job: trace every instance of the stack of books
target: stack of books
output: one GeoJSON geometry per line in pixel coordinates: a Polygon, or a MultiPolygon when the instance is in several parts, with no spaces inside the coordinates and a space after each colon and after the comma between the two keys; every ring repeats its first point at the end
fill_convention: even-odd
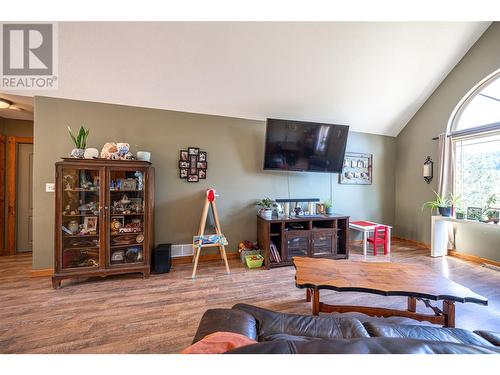
{"type": "Polygon", "coordinates": [[[270,254],[271,262],[278,262],[278,263],[282,261],[281,258],[280,253],[274,243],[271,243],[270,246],[270,254]]]}

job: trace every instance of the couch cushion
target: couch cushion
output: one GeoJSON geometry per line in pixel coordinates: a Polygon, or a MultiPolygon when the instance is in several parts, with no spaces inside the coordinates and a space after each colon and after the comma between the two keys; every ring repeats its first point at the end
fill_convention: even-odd
{"type": "Polygon", "coordinates": [[[206,336],[202,339],[183,350],[180,354],[219,354],[241,347],[257,343],[255,340],[250,339],[246,336],[237,333],[229,332],[216,332],[206,336]]]}
{"type": "Polygon", "coordinates": [[[478,330],[473,332],[482,337],[496,346],[500,346],[500,333],[496,332],[488,331],[478,330]]]}
{"type": "Polygon", "coordinates": [[[211,309],[206,311],[202,317],[197,331],[193,340],[194,344],[208,335],[217,332],[231,332],[241,334],[253,340],[257,339],[256,321],[253,316],[241,310],[221,309],[211,309]]]}
{"type": "Polygon", "coordinates": [[[375,337],[406,338],[433,341],[440,341],[483,346],[493,346],[492,344],[483,338],[469,331],[461,329],[413,325],[396,325],[384,323],[372,322],[363,323],[370,336],[375,337]]]}
{"type": "Polygon", "coordinates": [[[442,326],[434,324],[426,321],[420,321],[413,319],[405,317],[395,316],[386,317],[376,316],[371,316],[358,312],[346,312],[344,313],[334,312],[329,315],[336,317],[349,317],[354,318],[358,320],[362,323],[371,322],[376,322],[392,324],[399,324],[420,325],[433,326],[438,327],[442,326]]]}
{"type": "Polygon", "coordinates": [[[243,347],[227,352],[230,354],[500,354],[500,349],[493,346],[488,347],[445,342],[428,341],[411,339],[378,337],[376,338],[362,338],[349,340],[339,339],[319,339],[307,341],[285,340],[266,342],[261,342],[256,344],[243,347]]]}
{"type": "Polygon", "coordinates": [[[364,337],[369,337],[368,333],[363,326],[357,319],[351,318],[337,318],[329,316],[316,316],[280,313],[250,305],[242,304],[237,304],[232,309],[243,311],[253,316],[257,321],[257,325],[258,341],[265,341],[269,337],[276,334],[285,334],[295,336],[318,338],[344,338],[346,339],[364,337]]]}

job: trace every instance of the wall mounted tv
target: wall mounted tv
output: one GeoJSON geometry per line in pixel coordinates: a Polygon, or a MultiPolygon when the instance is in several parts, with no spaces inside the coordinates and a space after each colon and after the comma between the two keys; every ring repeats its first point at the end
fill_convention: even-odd
{"type": "Polygon", "coordinates": [[[307,171],[341,173],[343,164],[348,134],[349,126],[343,125],[274,119],[267,119],[264,169],[271,170],[307,171]]]}

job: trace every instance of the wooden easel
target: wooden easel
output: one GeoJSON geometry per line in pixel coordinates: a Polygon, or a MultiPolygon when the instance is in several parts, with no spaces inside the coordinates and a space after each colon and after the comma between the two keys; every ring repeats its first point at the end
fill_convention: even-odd
{"type": "Polygon", "coordinates": [[[195,277],[199,258],[202,248],[207,247],[218,247],[222,258],[224,261],[227,273],[229,274],[230,272],[224,245],[228,244],[225,237],[222,233],[215,201],[216,193],[214,189],[207,189],[205,203],[203,209],[198,233],[198,237],[204,237],[205,227],[210,205],[211,206],[213,215],[216,233],[219,237],[219,241],[215,243],[202,243],[202,241],[193,241],[193,245],[194,255],[193,253],[194,266],[192,276],[193,280],[195,277]]]}

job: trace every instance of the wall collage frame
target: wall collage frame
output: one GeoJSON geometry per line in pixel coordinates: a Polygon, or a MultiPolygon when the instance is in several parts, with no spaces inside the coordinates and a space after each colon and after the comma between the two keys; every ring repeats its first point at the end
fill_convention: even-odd
{"type": "Polygon", "coordinates": [[[179,163],[179,177],[186,180],[188,182],[198,182],[202,179],[206,179],[207,175],[208,160],[207,159],[207,152],[203,151],[196,147],[189,147],[186,149],[180,150],[179,163]]]}

